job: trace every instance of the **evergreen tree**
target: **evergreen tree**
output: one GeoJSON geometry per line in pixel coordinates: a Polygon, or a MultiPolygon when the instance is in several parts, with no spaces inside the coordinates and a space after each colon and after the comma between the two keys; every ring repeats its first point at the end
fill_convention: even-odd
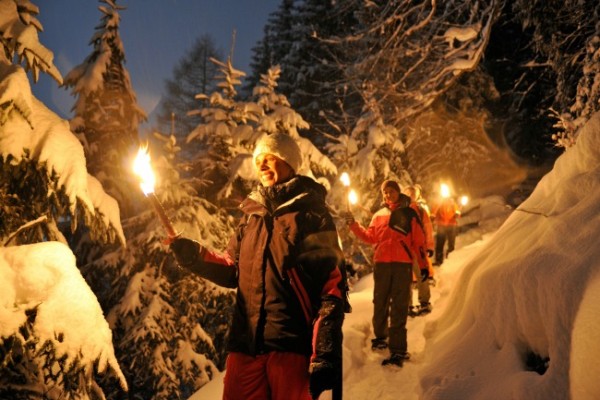
{"type": "Polygon", "coordinates": [[[252,60],[250,64],[251,74],[245,79],[244,91],[251,94],[253,89],[260,83],[261,77],[264,74],[273,66],[278,64],[289,52],[294,43],[294,38],[292,35],[292,28],[294,21],[293,14],[294,0],[282,0],[277,10],[271,13],[263,30],[263,37],[252,50],[252,60]]]}
{"type": "MultiPolygon", "coordinates": [[[[168,249],[163,243],[164,230],[148,202],[142,213],[122,221],[128,239],[127,247],[108,251],[85,267],[83,272],[100,298],[114,333],[114,342],[119,362],[126,367],[123,371],[129,383],[130,398],[157,399],[185,399],[213,378],[224,365],[225,355],[225,343],[234,296],[233,291],[220,288],[194,274],[179,269],[168,249]]],[[[180,150],[174,135],[166,136],[154,133],[158,145],[150,149],[159,183],[155,193],[176,227],[186,236],[197,240],[209,248],[223,250],[233,230],[233,219],[206,200],[197,197],[189,181],[181,179],[176,163],[180,150]]],[[[113,386],[110,397],[121,398],[121,389],[113,386]]]]}
{"type": "Polygon", "coordinates": [[[261,76],[261,83],[253,89],[253,97],[263,111],[257,125],[253,144],[261,135],[282,132],[286,133],[297,141],[301,149],[304,160],[303,168],[298,172],[314,178],[331,176],[337,174],[337,169],[330,159],[319,150],[311,140],[300,135],[300,131],[305,131],[311,127],[298,112],[292,108],[286,96],[276,91],[281,70],[279,66],[274,66],[261,76]]]}
{"type": "MultiPolygon", "coordinates": [[[[262,135],[282,132],[292,136],[298,143],[305,159],[304,168],[298,172],[312,177],[336,174],[337,170],[328,157],[321,153],[309,139],[300,136],[299,130],[308,129],[310,125],[291,107],[285,95],[276,92],[280,71],[278,66],[273,67],[261,76],[260,84],[253,89],[252,101],[244,102],[235,101],[235,83],[240,83],[235,71],[229,64],[220,63],[222,70],[222,81],[219,85],[222,89],[222,93],[216,92],[210,96],[211,107],[206,107],[200,111],[205,122],[201,124],[193,131],[188,140],[203,139],[209,156],[198,160],[205,170],[220,161],[221,170],[217,173],[222,183],[213,189],[220,201],[228,200],[228,207],[237,207],[242,198],[247,194],[256,180],[252,158],[252,153],[256,142],[262,135]],[[215,161],[214,153],[221,157],[215,161]]],[[[197,97],[207,99],[206,95],[197,97]]]]}
{"type": "MultiPolygon", "coordinates": [[[[361,195],[360,204],[368,211],[377,209],[381,203],[380,184],[386,179],[396,179],[401,185],[413,182],[407,170],[407,163],[405,159],[405,145],[397,128],[386,122],[377,102],[374,97],[368,97],[365,101],[363,112],[349,135],[341,135],[337,140],[326,146],[336,163],[343,165],[352,179],[352,185],[357,188],[361,195]]],[[[340,182],[335,182],[334,190],[338,197],[334,203],[341,207],[346,205],[345,197],[346,193],[340,182]]]]}
{"type": "Polygon", "coordinates": [[[247,76],[243,83],[242,94],[244,98],[249,97],[254,87],[255,87],[259,84],[261,75],[265,73],[274,64],[272,60],[271,40],[271,36],[269,33],[270,26],[266,25],[263,29],[263,37],[259,41],[252,49],[252,53],[250,65],[251,74],[247,76]]]}
{"type": "MultiPolygon", "coordinates": [[[[327,2],[310,0],[294,1],[283,1],[280,8],[271,15],[266,27],[262,45],[255,48],[255,61],[252,65],[251,83],[258,81],[260,75],[266,73],[267,65],[279,65],[281,69],[281,77],[279,81],[279,90],[288,98],[291,105],[313,128],[305,135],[320,147],[327,141],[320,133],[330,130],[327,119],[335,118],[339,113],[339,102],[349,102],[347,87],[339,59],[345,58],[341,47],[327,40],[330,36],[340,36],[352,27],[353,19],[350,9],[335,2],[327,2]]],[[[361,99],[354,97],[354,103],[361,99]]]]}
{"type": "MultiPolygon", "coordinates": [[[[0,397],[13,399],[54,398],[86,399],[104,397],[98,383],[98,377],[110,378],[125,390],[127,385],[114,356],[108,327],[95,326],[96,331],[106,336],[108,344],[91,337],[85,346],[70,332],[51,329],[52,321],[48,321],[50,305],[60,294],[52,293],[59,278],[71,274],[69,262],[75,257],[65,245],[63,232],[76,227],[80,223],[88,228],[91,237],[105,241],[124,241],[116,202],[105,193],[99,183],[87,173],[83,148],[66,123],[32,95],[26,71],[37,81],[39,72],[46,72],[60,83],[63,79],[54,65],[52,52],[39,43],[37,33],[43,29],[36,17],[39,8],[27,0],[0,0],[0,39],[0,246],[3,271],[12,270],[13,276],[3,276],[6,300],[10,303],[10,310],[3,306],[0,341],[0,397]],[[27,282],[28,269],[39,271],[41,281],[27,282]]],[[[61,319],[62,326],[80,323],[87,317],[78,306],[50,316],[61,319]]],[[[87,288],[83,282],[73,280],[69,282],[70,288],[82,295],[87,288]]],[[[88,302],[83,296],[79,301],[88,302]]]]}
{"type": "Polygon", "coordinates": [[[213,63],[219,67],[220,73],[217,77],[219,90],[209,94],[202,93],[195,96],[203,103],[199,109],[193,110],[189,114],[199,116],[201,121],[187,137],[187,142],[199,141],[205,151],[194,158],[190,173],[201,180],[201,186],[196,189],[202,197],[232,209],[236,209],[241,198],[230,199],[231,195],[230,185],[232,181],[231,164],[240,151],[247,153],[248,144],[242,139],[251,135],[253,128],[251,123],[257,121],[262,111],[255,103],[239,101],[237,90],[245,73],[234,68],[229,58],[225,63],[212,58],[213,63]]]}
{"type": "Polygon", "coordinates": [[[554,121],[549,114],[549,110],[553,105],[556,94],[555,75],[549,65],[544,66],[545,62],[536,62],[535,46],[532,46],[534,32],[521,24],[512,9],[512,2],[507,2],[498,21],[494,26],[482,65],[484,73],[488,74],[500,96],[485,105],[490,112],[489,133],[495,142],[506,141],[513,153],[523,162],[533,165],[542,163],[547,159],[552,159],[552,144],[550,138],[554,121]]]}
{"type": "MultiPolygon", "coordinates": [[[[187,114],[191,111],[198,108],[198,103],[195,97],[198,93],[210,93],[216,89],[216,82],[215,78],[219,72],[218,66],[209,60],[214,59],[222,59],[222,53],[217,47],[211,35],[204,35],[196,40],[192,47],[178,63],[173,72],[173,77],[167,80],[165,86],[166,93],[161,100],[159,114],[157,120],[157,131],[174,133],[180,139],[184,138],[201,122],[198,115],[191,116],[187,114]]],[[[184,149],[185,156],[193,156],[194,150],[188,147],[184,149]]]]}
{"type": "MultiPolygon", "coordinates": [[[[357,192],[359,199],[358,205],[351,206],[348,201],[348,188],[338,179],[334,182],[329,196],[331,203],[339,214],[350,210],[364,225],[368,225],[373,213],[380,208],[382,201],[380,186],[385,179],[393,179],[404,185],[412,181],[407,169],[404,143],[401,141],[399,132],[393,125],[386,123],[378,104],[374,97],[366,97],[363,112],[351,132],[342,134],[325,146],[335,163],[341,166],[340,171],[347,172],[351,180],[351,188],[357,192]]],[[[355,240],[341,218],[338,229],[346,256],[356,265],[367,264],[370,271],[372,256],[372,247],[355,240]]]]}
{"type": "Polygon", "coordinates": [[[132,215],[135,201],[131,192],[132,182],[129,171],[130,167],[127,163],[138,144],[138,126],[146,117],[144,112],[138,105],[132,88],[128,71],[124,68],[125,58],[124,47],[119,34],[120,18],[119,11],[125,9],[112,0],[98,0],[105,5],[98,7],[103,15],[90,42],[94,50],[83,62],[66,75],[64,85],[71,88],[73,94],[77,99],[73,108],[75,115],[71,122],[71,129],[77,133],[83,142],[90,172],[99,179],[108,192],[118,200],[122,215],[132,215]]]}

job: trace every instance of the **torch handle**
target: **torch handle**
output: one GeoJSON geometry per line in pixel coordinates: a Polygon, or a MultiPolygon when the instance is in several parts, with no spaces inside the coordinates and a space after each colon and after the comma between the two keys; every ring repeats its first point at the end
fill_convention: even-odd
{"type": "Polygon", "coordinates": [[[155,210],[167,232],[169,241],[171,241],[178,236],[171,222],[168,218],[162,205],[154,193],[152,193],[148,196],[155,210]]]}
{"type": "Polygon", "coordinates": [[[351,211],[350,196],[351,190],[348,186],[346,197],[346,204],[347,212],[350,213],[351,211]]]}

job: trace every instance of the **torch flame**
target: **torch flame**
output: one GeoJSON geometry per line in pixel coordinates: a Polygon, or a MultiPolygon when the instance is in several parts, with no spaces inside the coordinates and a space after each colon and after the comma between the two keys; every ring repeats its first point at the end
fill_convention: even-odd
{"type": "Polygon", "coordinates": [[[348,194],[348,200],[351,205],[357,204],[358,200],[358,196],[356,192],[354,190],[350,190],[350,191],[348,194]]]}
{"type": "Polygon", "coordinates": [[[140,146],[138,153],[134,161],[133,170],[135,174],[139,176],[140,180],[140,186],[143,192],[146,196],[154,192],[155,181],[155,177],[151,167],[151,161],[147,146],[140,146]]]}
{"type": "Polygon", "coordinates": [[[450,197],[450,189],[448,185],[444,183],[442,183],[440,187],[440,194],[443,198],[447,198],[450,197]]]}
{"type": "Polygon", "coordinates": [[[347,187],[350,186],[350,178],[348,174],[349,173],[343,172],[340,177],[340,181],[344,184],[343,185],[347,187]]]}
{"type": "Polygon", "coordinates": [[[461,205],[465,206],[466,205],[467,205],[469,200],[467,196],[465,195],[461,197],[460,200],[461,205]]]}

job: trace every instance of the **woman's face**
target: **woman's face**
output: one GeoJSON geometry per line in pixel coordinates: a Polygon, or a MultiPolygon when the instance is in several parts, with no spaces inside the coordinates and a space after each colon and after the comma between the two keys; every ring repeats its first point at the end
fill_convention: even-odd
{"type": "Polygon", "coordinates": [[[260,181],[263,186],[268,187],[275,185],[276,183],[285,182],[294,175],[294,171],[287,163],[276,156],[271,154],[266,154],[264,153],[257,156],[255,160],[255,167],[260,181]]]}
{"type": "Polygon", "coordinates": [[[383,189],[382,193],[384,201],[389,204],[397,203],[399,199],[400,193],[394,189],[390,187],[387,187],[383,189]]]}

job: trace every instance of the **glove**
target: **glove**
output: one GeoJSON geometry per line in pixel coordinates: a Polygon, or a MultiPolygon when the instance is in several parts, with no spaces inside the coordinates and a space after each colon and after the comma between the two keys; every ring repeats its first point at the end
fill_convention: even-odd
{"type": "Polygon", "coordinates": [[[432,258],[434,254],[434,251],[430,249],[427,249],[426,252],[427,252],[427,256],[430,258],[432,258]]]}
{"type": "Polygon", "coordinates": [[[425,269],[420,269],[421,275],[421,282],[425,282],[429,277],[429,272],[428,268],[423,268],[425,269]]]}
{"type": "Polygon", "coordinates": [[[345,221],[347,225],[350,225],[354,223],[355,221],[355,219],[352,213],[348,211],[341,214],[342,218],[344,218],[345,221]]]}
{"type": "Polygon", "coordinates": [[[199,243],[193,240],[185,238],[176,238],[170,245],[170,250],[174,253],[176,261],[180,266],[184,268],[188,268],[192,266],[198,260],[200,253],[201,247],[199,243]]]}
{"type": "Polygon", "coordinates": [[[313,399],[317,400],[323,391],[334,389],[333,388],[341,377],[340,374],[340,368],[336,368],[334,364],[329,362],[324,361],[322,362],[313,362],[310,366],[309,389],[311,395],[313,399]]]}

